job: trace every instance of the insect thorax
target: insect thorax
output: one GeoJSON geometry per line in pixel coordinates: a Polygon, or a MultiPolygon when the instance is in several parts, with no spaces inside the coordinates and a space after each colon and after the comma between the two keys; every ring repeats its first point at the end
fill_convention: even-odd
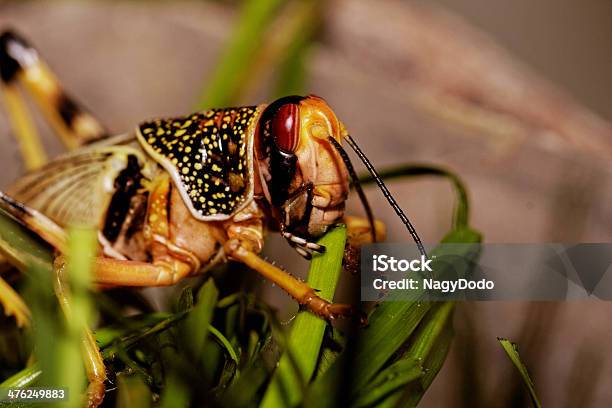
{"type": "Polygon", "coordinates": [[[240,107],[238,108],[214,109],[178,118],[158,119],[141,124],[137,132],[140,143],[150,156],[168,171],[194,217],[203,220],[217,220],[226,219],[246,205],[253,195],[253,135],[257,117],[259,113],[257,107],[240,107]]]}

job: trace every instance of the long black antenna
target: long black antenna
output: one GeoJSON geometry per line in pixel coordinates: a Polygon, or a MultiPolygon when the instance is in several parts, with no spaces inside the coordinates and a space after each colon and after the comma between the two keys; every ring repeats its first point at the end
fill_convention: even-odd
{"type": "Polygon", "coordinates": [[[399,206],[369,160],[361,150],[352,137],[347,134],[346,138],[349,144],[358,156],[370,173],[374,180],[393,209],[405,225],[416,244],[420,252],[423,256],[427,257],[427,254],[423,245],[414,227],[408,218],[399,206]]]}
{"type": "Polygon", "coordinates": [[[368,221],[370,225],[373,243],[377,241],[376,236],[376,232],[374,219],[372,211],[366,196],[363,190],[359,181],[359,178],[346,152],[339,143],[336,139],[330,136],[329,138],[332,143],[336,149],[338,151],[346,166],[353,183],[353,185],[359,196],[365,210],[368,221]]]}

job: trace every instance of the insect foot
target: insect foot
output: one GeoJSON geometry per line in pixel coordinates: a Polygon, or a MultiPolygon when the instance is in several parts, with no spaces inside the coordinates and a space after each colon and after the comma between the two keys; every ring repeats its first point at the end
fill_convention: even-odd
{"type": "Polygon", "coordinates": [[[306,308],[314,314],[330,321],[340,317],[351,316],[355,315],[353,309],[350,305],[342,304],[333,304],[317,296],[314,290],[307,284],[297,279],[281,269],[266,261],[259,256],[248,249],[245,244],[238,240],[234,239],[225,243],[224,249],[228,257],[232,259],[243,263],[260,274],[271,282],[278,285],[297,301],[300,305],[306,308]]]}
{"type": "Polygon", "coordinates": [[[103,381],[93,381],[88,385],[87,392],[87,406],[91,408],[95,408],[101,405],[104,398],[105,392],[105,386],[103,381]]]}
{"type": "Polygon", "coordinates": [[[328,321],[332,321],[340,317],[356,317],[362,326],[367,324],[367,316],[361,311],[357,311],[353,306],[346,304],[331,303],[313,294],[309,297],[307,299],[302,305],[315,314],[322,317],[328,321]]]}

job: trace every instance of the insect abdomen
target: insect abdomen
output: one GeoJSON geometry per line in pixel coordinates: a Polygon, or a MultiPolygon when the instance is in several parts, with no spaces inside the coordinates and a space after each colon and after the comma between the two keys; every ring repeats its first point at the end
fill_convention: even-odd
{"type": "Polygon", "coordinates": [[[114,191],[106,212],[102,233],[109,242],[115,242],[127,217],[134,197],[142,186],[142,182],[143,176],[141,172],[141,167],[136,156],[130,155],[127,160],[127,166],[118,174],[113,183],[114,191]]]}

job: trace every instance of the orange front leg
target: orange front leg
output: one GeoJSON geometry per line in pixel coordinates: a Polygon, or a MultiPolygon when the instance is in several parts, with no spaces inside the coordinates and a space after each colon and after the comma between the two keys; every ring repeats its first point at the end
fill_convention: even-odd
{"type": "Polygon", "coordinates": [[[225,252],[230,258],[243,263],[283,289],[297,301],[301,305],[305,307],[313,313],[328,320],[332,320],[338,317],[345,316],[352,314],[353,308],[349,305],[331,303],[319,297],[309,285],[297,279],[289,274],[285,271],[266,261],[253,252],[245,245],[237,239],[232,239],[224,245],[225,252]]]}

